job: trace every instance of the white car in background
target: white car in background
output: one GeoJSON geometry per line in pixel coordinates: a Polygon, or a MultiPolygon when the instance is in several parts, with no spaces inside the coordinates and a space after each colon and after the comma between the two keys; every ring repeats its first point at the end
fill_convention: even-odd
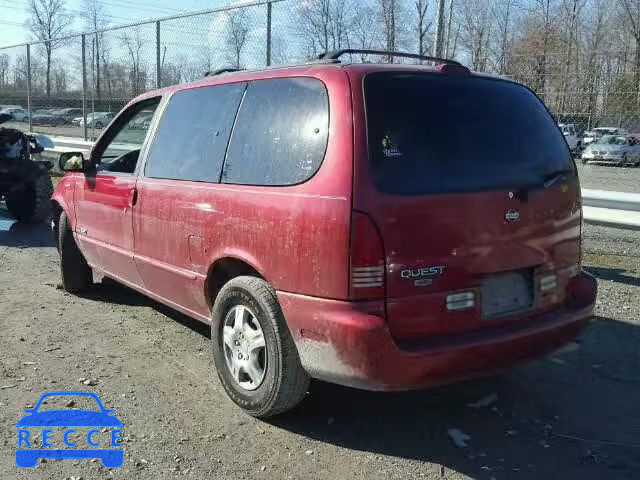
{"type": "Polygon", "coordinates": [[[559,128],[560,128],[571,151],[574,152],[578,151],[581,147],[581,141],[578,136],[576,128],[574,124],[559,124],[559,128]]]}
{"type": "Polygon", "coordinates": [[[581,156],[583,165],[589,162],[606,163],[612,163],[621,166],[640,166],[640,140],[633,136],[624,136],[606,135],[587,146],[581,156]]]}
{"type": "Polygon", "coordinates": [[[598,139],[606,135],[610,135],[623,137],[628,135],[627,131],[621,128],[615,127],[597,127],[585,132],[582,142],[582,146],[586,146],[594,142],[598,139]]]}
{"type": "MultiPolygon", "coordinates": [[[[110,123],[113,118],[114,118],[115,114],[111,112],[95,112],[87,115],[87,128],[96,128],[100,129],[104,127],[110,123]]],[[[84,126],[84,120],[81,116],[78,126],[84,126]]],[[[72,120],[72,124],[76,123],[74,118],[74,120],[72,120]]]]}

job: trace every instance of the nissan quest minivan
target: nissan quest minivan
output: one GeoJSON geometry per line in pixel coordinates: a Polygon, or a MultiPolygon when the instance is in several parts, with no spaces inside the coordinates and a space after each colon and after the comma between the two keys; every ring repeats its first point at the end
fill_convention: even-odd
{"type": "Polygon", "coordinates": [[[576,169],[564,137],[544,104],[527,87],[506,79],[471,72],[455,61],[427,58],[433,66],[398,64],[353,64],[339,61],[341,50],[304,65],[212,74],[197,82],[148,92],[131,101],[107,127],[86,158],[79,153],[64,153],[59,161],[67,173],[52,196],[53,228],[60,254],[63,288],[78,293],[92,285],[94,273],[117,281],[211,326],[213,360],[223,387],[234,402],[253,416],[267,417],[289,410],[301,401],[312,378],[372,390],[416,389],[486,375],[553,351],[575,338],[593,314],[597,282],[581,269],[581,195],[576,169]]]}

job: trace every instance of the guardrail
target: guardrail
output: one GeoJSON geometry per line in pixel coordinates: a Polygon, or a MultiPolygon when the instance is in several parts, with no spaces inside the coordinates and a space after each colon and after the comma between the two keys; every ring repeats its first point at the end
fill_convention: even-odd
{"type": "Polygon", "coordinates": [[[621,228],[636,230],[640,230],[640,194],[600,190],[582,189],[583,209],[583,218],[586,223],[621,228]]]}
{"type": "MultiPolygon", "coordinates": [[[[583,218],[586,223],[628,229],[640,230],[640,194],[590,189],[582,189],[583,209],[583,218]]],[[[87,155],[92,147],[93,142],[67,137],[49,137],[51,144],[45,151],[55,154],[71,151],[79,151],[87,155]]]]}

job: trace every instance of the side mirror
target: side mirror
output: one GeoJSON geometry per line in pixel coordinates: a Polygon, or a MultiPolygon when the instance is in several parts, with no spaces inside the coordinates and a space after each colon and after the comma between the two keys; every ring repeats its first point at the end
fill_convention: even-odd
{"type": "Polygon", "coordinates": [[[88,161],[84,157],[83,152],[65,152],[60,155],[58,163],[60,170],[66,172],[77,172],[86,170],[88,166],[88,161]]]}

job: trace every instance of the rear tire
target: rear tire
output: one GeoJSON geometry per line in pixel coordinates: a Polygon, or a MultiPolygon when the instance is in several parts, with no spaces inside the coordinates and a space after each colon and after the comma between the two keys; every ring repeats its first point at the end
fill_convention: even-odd
{"type": "Polygon", "coordinates": [[[73,236],[68,220],[67,214],[63,211],[60,216],[58,224],[58,248],[60,255],[61,275],[62,283],[64,290],[70,293],[76,293],[88,289],[93,283],[92,271],[78,247],[73,236]]]}
{"type": "Polygon", "coordinates": [[[36,177],[33,181],[26,184],[17,189],[11,190],[6,196],[6,205],[11,215],[17,220],[23,222],[42,222],[48,220],[51,215],[50,199],[53,193],[53,187],[51,177],[47,174],[43,174],[36,177]]]}
{"type": "Polygon", "coordinates": [[[219,378],[226,392],[234,402],[252,416],[266,418],[288,411],[297,405],[306,394],[310,379],[308,375],[301,365],[296,346],[288,329],[274,290],[266,281],[255,277],[241,276],[230,280],[220,291],[213,306],[211,332],[214,359],[219,378]],[[264,340],[264,374],[259,384],[245,389],[234,376],[228,363],[229,344],[225,342],[224,328],[226,322],[228,327],[228,315],[240,306],[248,310],[259,324],[264,340]]]}
{"type": "Polygon", "coordinates": [[[585,165],[587,165],[588,161],[587,159],[583,158],[582,160],[582,164],[585,165]]]}

